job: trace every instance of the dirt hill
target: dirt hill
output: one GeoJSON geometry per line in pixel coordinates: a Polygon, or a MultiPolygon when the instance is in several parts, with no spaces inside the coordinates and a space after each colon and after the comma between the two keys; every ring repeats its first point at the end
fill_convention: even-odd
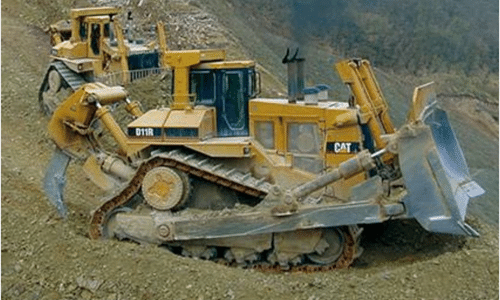
{"type": "MultiPolygon", "coordinates": [[[[1,86],[2,166],[1,170],[2,236],[1,242],[2,260],[2,299],[11,299],[317,299],[497,299],[498,293],[498,130],[489,130],[491,123],[483,124],[479,106],[456,93],[453,97],[441,97],[443,104],[452,111],[452,120],[462,144],[474,178],[487,190],[487,195],[473,201],[470,222],[482,235],[479,239],[461,238],[427,233],[413,222],[394,222],[365,228],[362,241],[365,252],[351,269],[310,274],[298,273],[271,274],[229,267],[209,262],[178,257],[163,248],[116,241],[92,241],[87,236],[90,215],[102,195],[84,176],[79,165],[72,164],[67,172],[66,199],[71,213],[68,222],[59,221],[41,189],[44,172],[54,147],[46,132],[47,119],[38,111],[37,91],[48,61],[49,37],[43,32],[47,25],[67,15],[70,7],[88,5],[87,1],[33,1],[5,0],[2,4],[2,77],[1,86]]],[[[284,67],[268,62],[281,59],[281,54],[274,45],[282,41],[245,26],[243,20],[223,15],[232,8],[221,1],[124,1],[111,2],[127,6],[146,23],[161,19],[170,23],[170,45],[179,49],[187,47],[228,47],[231,57],[256,59],[261,66],[266,94],[282,92],[284,67]],[[204,22],[199,29],[186,25],[204,22]],[[253,48],[245,46],[248,41],[253,41],[253,48]]],[[[393,100],[392,112],[401,120],[407,104],[397,103],[407,100],[412,88],[406,85],[418,80],[411,78],[401,81],[388,70],[377,72],[388,97],[393,100]]],[[[153,84],[134,87],[135,97],[145,97],[153,92],[162,95],[153,84]]],[[[311,74],[322,73],[322,69],[311,67],[311,74]]],[[[329,49],[318,47],[318,53],[328,53],[329,49]]],[[[109,5],[111,1],[92,1],[109,5]]]]}

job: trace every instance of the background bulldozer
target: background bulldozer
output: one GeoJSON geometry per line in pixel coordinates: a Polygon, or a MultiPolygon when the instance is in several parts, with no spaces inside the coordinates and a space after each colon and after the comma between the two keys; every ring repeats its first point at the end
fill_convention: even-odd
{"type": "MultiPolygon", "coordinates": [[[[133,39],[133,25],[127,24],[125,35],[118,18],[120,8],[108,7],[88,8],[72,9],[70,13],[70,20],[60,21],[50,26],[48,30],[51,36],[52,48],[50,54],[51,61],[44,76],[39,92],[39,101],[42,109],[46,114],[51,115],[62,100],[87,82],[101,82],[113,85],[124,85],[133,80],[159,73],[162,66],[160,56],[167,49],[164,29],[161,21],[157,26],[159,37],[159,46],[154,40],[146,44],[143,39],[133,39]]],[[[132,20],[129,14],[127,23],[132,20]]]]}
{"type": "Polygon", "coordinates": [[[234,263],[244,267],[319,270],[348,267],[361,252],[359,240],[363,225],[383,222],[392,219],[416,219],[427,231],[461,235],[478,236],[477,232],[464,222],[469,199],[485,192],[471,179],[464,157],[444,112],[436,106],[432,83],[416,88],[406,124],[396,130],[390,119],[387,105],[367,60],[343,60],[336,65],[340,76],[352,93],[348,103],[329,99],[324,85],[304,88],[304,59],[288,53],[282,61],[288,65],[288,99],[258,99],[259,81],[254,61],[226,61],[223,50],[168,51],[161,59],[172,68],[174,77],[173,102],[170,106],[143,112],[122,87],[110,87],[100,83],[84,84],[59,105],[50,120],[48,130],[57,147],[45,177],[45,191],[63,218],[68,215],[63,196],[66,168],[72,158],[81,160],[90,179],[100,187],[109,191],[109,195],[94,212],[90,226],[90,236],[95,239],[113,237],[163,245],[181,255],[234,263]],[[113,117],[108,107],[121,102],[134,119],[123,131],[113,117]],[[111,153],[105,149],[94,129],[95,122],[100,122],[116,141],[118,151],[111,153]]]}

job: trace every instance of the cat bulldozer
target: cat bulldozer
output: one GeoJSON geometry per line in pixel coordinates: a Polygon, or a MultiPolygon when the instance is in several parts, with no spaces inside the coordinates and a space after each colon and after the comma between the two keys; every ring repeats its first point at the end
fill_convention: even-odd
{"type": "Polygon", "coordinates": [[[349,267],[361,253],[359,242],[363,226],[398,219],[414,219],[429,232],[474,236],[479,234],[464,221],[469,200],[485,192],[471,178],[461,149],[444,111],[437,107],[432,83],[416,88],[406,124],[395,129],[388,113],[388,107],[368,61],[356,59],[338,61],[336,68],[353,96],[346,102],[329,99],[327,90],[318,87],[304,88],[304,60],[288,52],[283,61],[288,67],[288,98],[258,98],[260,82],[254,61],[226,61],[224,50],[170,51],[163,59],[173,70],[173,103],[169,106],[142,112],[137,102],[131,100],[123,87],[92,83],[84,84],[57,107],[48,125],[48,132],[57,146],[44,179],[44,188],[49,199],[63,219],[68,217],[68,210],[63,196],[66,169],[71,159],[82,161],[84,171],[93,182],[109,194],[92,213],[89,236],[94,239],[115,238],[161,245],[179,255],[216,261],[247,268],[314,271],[349,267]],[[100,122],[116,142],[117,151],[106,151],[94,129],[94,122],[100,122]],[[119,108],[120,102],[134,119],[122,129],[110,112],[110,107],[119,108]]]}
{"type": "Polygon", "coordinates": [[[147,44],[141,39],[133,40],[133,25],[127,26],[126,37],[117,16],[120,12],[120,8],[110,7],[98,7],[94,8],[86,8],[72,9],[70,13],[70,20],[64,20],[51,25],[47,31],[51,36],[51,43],[50,62],[39,90],[39,103],[43,112],[50,116],[61,102],[64,99],[84,84],[90,82],[101,82],[109,84],[125,85],[133,80],[160,73],[162,69],[166,67],[161,65],[160,55],[167,49],[164,27],[160,21],[157,25],[159,42],[152,41],[147,44]]]}

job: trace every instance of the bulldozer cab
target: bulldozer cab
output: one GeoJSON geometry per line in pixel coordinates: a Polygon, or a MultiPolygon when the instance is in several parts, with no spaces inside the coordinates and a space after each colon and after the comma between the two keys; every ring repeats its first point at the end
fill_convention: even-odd
{"type": "Polygon", "coordinates": [[[114,16],[120,12],[120,8],[104,7],[100,7],[98,8],[89,8],[73,9],[70,14],[71,20],[71,34],[73,42],[86,41],[89,36],[90,24],[109,24],[114,16]]]}
{"type": "Polygon", "coordinates": [[[258,94],[257,79],[257,74],[254,68],[254,63],[250,61],[241,61],[237,62],[224,62],[204,63],[190,70],[190,93],[195,95],[195,105],[202,105],[216,108],[217,135],[220,137],[249,136],[249,116],[248,105],[249,99],[254,97],[258,94]]]}
{"type": "Polygon", "coordinates": [[[113,36],[112,29],[109,16],[92,16],[84,19],[80,24],[80,36],[83,41],[87,41],[88,53],[89,57],[98,57],[102,55],[103,47],[104,40],[110,38],[110,36],[113,36]]]}

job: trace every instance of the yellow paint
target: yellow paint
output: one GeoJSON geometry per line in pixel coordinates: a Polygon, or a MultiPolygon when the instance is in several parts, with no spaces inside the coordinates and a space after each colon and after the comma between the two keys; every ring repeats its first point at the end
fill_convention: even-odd
{"type": "Polygon", "coordinates": [[[101,165],[96,159],[95,155],[91,155],[85,162],[83,166],[83,170],[91,181],[102,189],[108,191],[112,190],[116,186],[110,177],[102,171],[101,165]]]}
{"type": "Polygon", "coordinates": [[[355,103],[359,105],[362,122],[367,124],[371,131],[377,148],[382,149],[386,147],[386,142],[381,137],[383,129],[378,118],[376,118],[376,109],[373,104],[367,91],[366,87],[363,83],[357,64],[353,61],[349,60],[344,60],[337,63],[336,66],[339,74],[344,83],[349,85],[354,96],[355,103]]]}
{"type": "Polygon", "coordinates": [[[383,95],[370,64],[367,60],[361,60],[359,67],[359,72],[360,74],[369,96],[369,98],[372,103],[376,113],[384,129],[385,133],[390,134],[395,132],[394,127],[388,113],[388,106],[384,96],[383,95]]]}
{"type": "Polygon", "coordinates": [[[160,128],[162,132],[161,136],[150,137],[146,136],[132,137],[129,142],[133,144],[144,143],[177,144],[182,141],[204,140],[215,136],[216,127],[215,124],[215,108],[199,106],[191,110],[172,110],[168,108],[164,108],[157,110],[152,110],[147,112],[137,119],[128,125],[128,128],[160,128]],[[198,136],[194,137],[170,137],[166,136],[164,131],[169,128],[189,128],[198,129],[198,136]]]}
{"type": "Polygon", "coordinates": [[[100,8],[93,8],[75,9],[71,11],[71,40],[58,43],[53,47],[51,59],[63,61],[70,69],[78,73],[92,71],[97,78],[115,72],[119,72],[121,76],[121,83],[126,85],[129,81],[128,70],[128,60],[129,50],[125,43],[122,31],[122,27],[117,18],[110,18],[120,12],[119,8],[104,7],[100,8]],[[91,47],[92,24],[99,24],[99,40],[97,41],[99,49],[99,54],[94,54],[91,47]],[[104,25],[113,22],[114,28],[113,30],[117,41],[117,46],[111,46],[110,42],[110,38],[104,35],[104,25]],[[83,23],[87,24],[87,32],[85,37],[80,37],[80,27],[83,23]]]}
{"type": "Polygon", "coordinates": [[[234,69],[247,68],[251,68],[255,67],[255,62],[253,61],[218,61],[220,62],[215,62],[203,63],[198,65],[193,69],[234,69]]]}
{"type": "MultiPolygon", "coordinates": [[[[275,146],[276,152],[283,155],[287,152],[287,132],[288,124],[293,123],[311,123],[318,124],[320,130],[324,138],[325,143],[330,140],[334,141],[357,142],[362,142],[361,132],[357,120],[357,110],[350,108],[340,108],[332,107],[332,102],[324,102],[314,106],[301,103],[291,104],[285,99],[255,99],[250,101],[249,109],[250,113],[250,134],[255,137],[255,122],[272,122],[274,128],[275,146]]],[[[327,155],[327,165],[335,165],[344,159],[329,160],[327,155]]],[[[321,153],[325,153],[325,145],[322,145],[321,153]]]]}
{"type": "Polygon", "coordinates": [[[80,25],[84,17],[91,16],[99,16],[97,15],[105,16],[114,15],[118,14],[121,10],[115,7],[96,7],[92,8],[88,8],[72,9],[70,13],[71,23],[71,32],[72,30],[71,39],[72,43],[81,41],[80,34],[79,36],[80,25]]]}
{"type": "Polygon", "coordinates": [[[94,64],[96,60],[95,59],[85,58],[80,58],[70,59],[62,57],[49,56],[52,60],[56,60],[56,59],[63,62],[67,67],[77,73],[92,71],[93,69],[94,64]]]}
{"type": "Polygon", "coordinates": [[[86,42],[79,42],[73,43],[69,41],[65,41],[60,43],[53,47],[54,50],[57,50],[57,57],[62,57],[72,59],[81,58],[85,58],[89,57],[87,55],[88,51],[87,44],[86,42]]]}
{"type": "Polygon", "coordinates": [[[351,194],[351,190],[350,188],[366,180],[366,175],[363,173],[356,175],[346,180],[342,179],[330,185],[333,189],[332,194],[334,197],[342,200],[347,202],[348,201],[351,194]]]}
{"type": "Polygon", "coordinates": [[[422,117],[422,113],[424,110],[425,106],[429,105],[433,101],[435,101],[436,97],[434,86],[434,81],[429,83],[425,84],[415,88],[412,100],[412,106],[409,112],[408,117],[409,122],[413,123],[418,121],[422,117]]]}
{"type": "Polygon", "coordinates": [[[118,43],[118,52],[117,54],[120,58],[119,62],[121,67],[122,75],[122,83],[126,85],[129,81],[128,72],[128,49],[126,48],[124,43],[125,39],[123,35],[123,30],[121,24],[118,20],[114,20],[115,33],[118,43]]]}
{"type": "Polygon", "coordinates": [[[143,115],[143,113],[140,107],[140,106],[139,102],[135,101],[131,102],[129,102],[125,107],[126,111],[132,115],[136,117],[139,117],[143,115]]]}
{"type": "Polygon", "coordinates": [[[58,147],[76,156],[81,156],[89,146],[89,142],[86,136],[92,132],[90,124],[94,117],[94,114],[98,116],[116,140],[124,152],[130,152],[126,142],[127,138],[114,119],[105,107],[97,108],[96,103],[102,102],[107,104],[111,104],[116,102],[125,100],[126,96],[126,92],[120,87],[110,88],[100,83],[87,83],[75,92],[59,106],[55,111],[48,125],[49,134],[58,147]]]}
{"type": "Polygon", "coordinates": [[[202,62],[222,60],[225,59],[225,50],[185,50],[183,51],[166,51],[162,57],[162,65],[169,65],[174,71],[174,78],[175,82],[174,87],[173,102],[170,107],[175,110],[180,109],[187,109],[191,107],[189,89],[189,72],[190,68],[202,62]]]}
{"type": "Polygon", "coordinates": [[[163,108],[157,109],[150,110],[145,113],[139,118],[128,124],[128,128],[143,127],[162,128],[166,121],[171,110],[168,108],[163,108]]]}
{"type": "Polygon", "coordinates": [[[109,112],[109,110],[105,107],[99,107],[96,112],[96,116],[103,124],[108,130],[111,134],[119,146],[121,150],[125,153],[131,153],[127,143],[128,139],[124,132],[121,129],[119,125],[113,117],[109,112]]]}
{"type": "Polygon", "coordinates": [[[102,105],[110,105],[120,101],[124,101],[128,96],[128,92],[124,88],[120,86],[108,87],[102,84],[98,85],[103,87],[101,88],[91,89],[87,89],[88,94],[89,92],[89,97],[92,97],[102,105]]]}
{"type": "MultiPolygon", "coordinates": [[[[265,149],[255,140],[259,155],[258,161],[259,165],[267,165],[275,181],[281,184],[292,185],[304,182],[317,175],[292,167],[294,154],[289,152],[287,148],[288,142],[288,124],[311,123],[318,125],[323,142],[318,155],[310,155],[324,160],[326,168],[334,168],[344,161],[356,155],[356,153],[349,153],[345,150],[335,153],[327,151],[326,146],[328,142],[343,142],[358,143],[362,148],[363,140],[362,134],[358,119],[358,111],[354,108],[349,108],[346,104],[334,102],[321,102],[316,105],[306,105],[301,102],[291,104],[285,99],[255,99],[250,101],[249,107],[250,117],[250,135],[255,138],[255,123],[260,122],[272,122],[274,131],[274,143],[275,149],[265,149]]],[[[332,185],[331,191],[338,196],[348,197],[350,193],[350,187],[362,181],[366,178],[365,174],[361,174],[346,181],[332,185]]]]}
{"type": "Polygon", "coordinates": [[[85,18],[85,22],[86,21],[89,23],[96,23],[103,24],[111,22],[109,16],[97,16],[93,15],[95,16],[89,16],[85,18]]]}
{"type": "Polygon", "coordinates": [[[85,89],[90,89],[98,87],[98,84],[88,84],[75,92],[56,109],[48,125],[48,131],[51,138],[58,147],[71,153],[76,156],[81,156],[86,150],[88,144],[81,134],[68,125],[70,124],[77,127],[74,128],[81,128],[81,130],[85,130],[88,126],[96,110],[96,106],[87,104],[87,96],[88,94],[85,89]]]}
{"type": "Polygon", "coordinates": [[[165,124],[165,128],[198,128],[201,124],[203,117],[207,113],[209,109],[202,109],[198,108],[193,110],[181,111],[172,111],[169,116],[165,124]]]}
{"type": "Polygon", "coordinates": [[[116,7],[91,7],[89,8],[81,8],[71,9],[70,15],[71,19],[74,19],[85,16],[102,15],[115,15],[119,13],[120,13],[121,9],[116,7]]]}
{"type": "Polygon", "coordinates": [[[159,44],[159,48],[161,52],[161,53],[165,53],[170,50],[169,49],[167,43],[167,39],[165,29],[163,22],[159,21],[157,24],[157,31],[159,44]]]}
{"type": "Polygon", "coordinates": [[[242,142],[232,143],[229,141],[220,141],[219,143],[215,143],[208,141],[208,143],[203,142],[191,143],[187,143],[181,144],[186,147],[211,157],[238,157],[240,158],[245,157],[249,157],[249,155],[245,154],[250,148],[249,142],[242,142]]]}

